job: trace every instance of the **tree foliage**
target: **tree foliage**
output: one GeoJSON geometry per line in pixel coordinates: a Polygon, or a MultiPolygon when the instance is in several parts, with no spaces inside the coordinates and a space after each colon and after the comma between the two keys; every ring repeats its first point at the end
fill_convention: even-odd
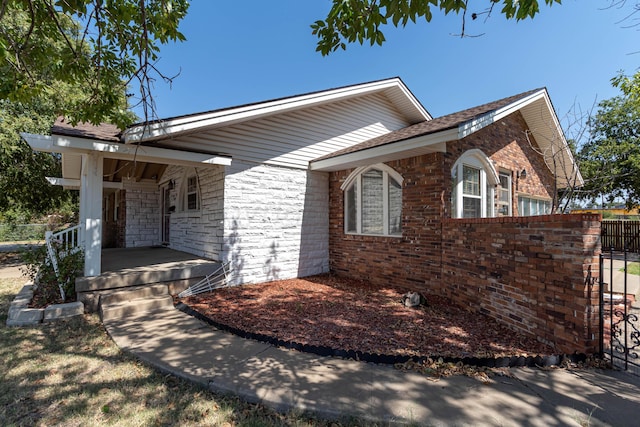
{"type": "Polygon", "coordinates": [[[54,117],[46,101],[39,104],[28,105],[1,99],[0,104],[0,211],[7,216],[28,213],[28,216],[46,213],[58,207],[69,199],[69,193],[65,194],[61,187],[48,185],[45,176],[60,176],[61,170],[59,157],[46,153],[34,152],[25,142],[20,139],[19,133],[24,131],[28,132],[46,134],[50,130],[54,117]]]}
{"type": "MultiPolygon", "coordinates": [[[[464,35],[464,25],[468,10],[468,0],[332,0],[333,4],[326,18],[318,21],[311,25],[312,33],[319,38],[316,50],[326,55],[341,48],[345,51],[347,43],[357,42],[362,44],[366,41],[372,45],[376,44],[382,45],[386,39],[381,29],[385,25],[391,24],[396,27],[405,25],[410,21],[415,23],[419,20],[430,22],[433,17],[433,10],[440,10],[445,14],[454,13],[463,15],[463,21],[462,35],[464,35]]],[[[500,12],[508,19],[522,20],[528,18],[532,18],[540,11],[539,6],[543,1],[533,0],[485,0],[486,6],[484,10],[471,13],[471,18],[475,19],[480,15],[485,14],[489,16],[495,8],[500,8],[500,12]]],[[[544,0],[545,4],[550,6],[554,3],[561,3],[561,0],[544,0]]]]}
{"type": "Polygon", "coordinates": [[[92,47],[85,34],[79,31],[82,26],[62,13],[55,16],[56,27],[38,26],[34,23],[46,18],[37,16],[46,2],[31,2],[34,9],[25,10],[26,2],[10,2],[4,1],[0,13],[0,125],[0,211],[4,221],[15,219],[21,221],[65,207],[73,207],[72,194],[46,182],[46,176],[61,176],[61,160],[59,155],[34,152],[20,136],[21,132],[48,134],[57,115],[66,115],[76,121],[108,121],[122,125],[132,122],[136,116],[127,109],[124,83],[119,76],[100,77],[102,70],[92,62],[92,47]],[[8,44],[12,46],[14,53],[9,53],[11,49],[4,49],[8,44]]]}
{"type": "Polygon", "coordinates": [[[586,181],[583,198],[592,200],[604,195],[609,201],[624,200],[629,207],[640,204],[640,71],[631,77],[621,74],[612,80],[613,85],[621,90],[621,95],[600,102],[596,113],[588,122],[590,135],[588,141],[582,146],[579,154],[581,171],[586,181]]]}
{"type": "Polygon", "coordinates": [[[142,104],[146,116],[152,113],[153,104],[151,90],[155,77],[166,78],[156,67],[160,46],[171,41],[183,41],[184,37],[177,27],[187,12],[188,0],[1,0],[0,8],[0,98],[22,103],[31,103],[34,99],[51,98],[59,84],[82,88],[80,97],[73,102],[57,105],[57,114],[63,113],[74,123],[81,121],[97,124],[107,120],[123,128],[133,120],[123,96],[130,89],[140,93],[136,101],[142,104]]]}

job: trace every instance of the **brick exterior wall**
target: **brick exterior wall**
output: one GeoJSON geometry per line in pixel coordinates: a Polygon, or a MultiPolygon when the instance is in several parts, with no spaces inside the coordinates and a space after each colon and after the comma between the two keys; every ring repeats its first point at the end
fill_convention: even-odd
{"type": "Polygon", "coordinates": [[[447,219],[443,225],[443,242],[442,287],[441,292],[463,307],[486,314],[521,332],[529,334],[565,353],[593,353],[598,351],[598,289],[600,238],[600,215],[579,215],[551,215],[531,217],[510,217],[479,219],[447,219]]]}
{"type": "MultiPolygon", "coordinates": [[[[489,231],[459,244],[450,228],[457,223],[451,223],[451,168],[463,153],[474,148],[482,150],[498,171],[512,171],[513,214],[517,216],[517,194],[551,199],[554,192],[554,179],[542,156],[538,154],[526,137],[526,124],[519,111],[463,139],[447,143],[447,153],[436,153],[385,163],[403,176],[402,237],[354,235],[344,233],[344,194],[340,187],[352,171],[348,170],[330,173],[329,249],[330,270],[338,274],[363,279],[382,285],[390,284],[428,294],[439,293],[457,300],[449,288],[454,277],[474,277],[486,287],[496,282],[479,261],[490,254],[497,256],[509,241],[524,239],[515,230],[531,230],[532,241],[537,242],[534,232],[544,233],[541,237],[546,240],[544,250],[550,250],[551,259],[541,255],[534,264],[528,257],[516,257],[517,250],[494,261],[508,269],[518,268],[519,277],[506,275],[503,292],[522,293],[524,298],[534,298],[527,287],[535,287],[538,293],[529,308],[514,302],[509,313],[502,309],[506,302],[494,296],[500,292],[482,288],[479,292],[494,293],[483,299],[478,298],[478,286],[473,287],[474,297],[460,291],[460,303],[470,309],[485,313],[514,328],[534,335],[546,342],[552,342],[563,351],[591,352],[593,341],[584,330],[592,325],[592,306],[586,303],[584,292],[585,271],[589,269],[594,274],[593,258],[595,249],[580,241],[583,232],[590,232],[596,221],[588,226],[579,225],[572,219],[565,221],[556,219],[536,230],[527,228],[530,218],[503,217],[504,221],[515,220],[513,235],[506,234],[494,242],[489,231]],[[566,269],[561,279],[551,275],[542,277],[534,271],[539,268],[549,269],[551,264],[558,275],[566,269]],[[458,263],[458,251],[469,257],[454,276],[448,266],[458,263]],[[475,251],[472,256],[464,245],[477,241],[482,243],[482,251],[475,251]],[[516,171],[527,170],[527,178],[516,182],[516,171]],[[546,235],[565,236],[566,228],[571,231],[569,241],[546,235]],[[570,310],[575,311],[575,318],[563,317],[570,310]],[[559,290],[562,281],[572,290],[559,290]],[[579,257],[570,266],[568,259],[574,255],[579,257]],[[558,329],[569,328],[565,335],[558,333],[558,329]],[[557,313],[548,306],[558,305],[557,313]],[[566,251],[566,255],[560,256],[556,251],[566,251]],[[537,315],[542,320],[532,321],[537,315]],[[543,306],[548,312],[541,312],[543,306]]],[[[456,282],[461,288],[467,279],[456,282]]],[[[500,219],[484,219],[490,223],[500,219]]]]}
{"type": "Polygon", "coordinates": [[[118,194],[118,204],[117,225],[116,223],[117,231],[117,236],[116,247],[121,248],[126,247],[126,220],[127,216],[126,211],[126,190],[117,190],[118,194]]]}

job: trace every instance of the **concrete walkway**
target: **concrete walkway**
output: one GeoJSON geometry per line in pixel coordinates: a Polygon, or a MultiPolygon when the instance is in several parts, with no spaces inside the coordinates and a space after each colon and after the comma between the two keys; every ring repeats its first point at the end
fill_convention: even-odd
{"type": "MultiPolygon", "coordinates": [[[[605,283],[613,282],[613,292],[621,294],[625,292],[625,262],[621,259],[613,258],[615,259],[606,259],[604,260],[602,276],[605,283]]],[[[640,275],[628,274],[626,277],[626,294],[634,295],[636,300],[640,300],[640,275]]],[[[627,261],[627,266],[632,262],[639,262],[638,257],[634,256],[627,261]]]]}
{"type": "Polygon", "coordinates": [[[240,338],[217,330],[177,310],[170,309],[123,320],[106,321],[105,327],[118,346],[161,370],[197,382],[214,391],[234,393],[251,402],[260,402],[279,410],[295,409],[312,411],[323,417],[359,416],[367,419],[430,426],[583,426],[587,425],[636,426],[640,407],[640,378],[622,372],[594,370],[549,370],[517,368],[509,370],[513,376],[496,376],[487,384],[461,375],[437,380],[417,373],[399,371],[392,367],[318,356],[276,348],[270,345],[240,338]]]}

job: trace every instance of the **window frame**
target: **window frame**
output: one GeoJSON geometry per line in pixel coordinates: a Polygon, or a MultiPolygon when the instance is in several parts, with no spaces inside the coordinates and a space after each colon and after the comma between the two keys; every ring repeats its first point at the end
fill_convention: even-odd
{"type": "Polygon", "coordinates": [[[498,176],[499,179],[497,187],[496,196],[496,216],[513,216],[513,186],[512,171],[499,171],[498,176]],[[502,203],[501,198],[501,193],[506,192],[508,193],[507,201],[502,203]],[[504,214],[500,212],[502,206],[507,206],[507,212],[508,213],[504,214]],[[502,185],[502,178],[506,178],[507,182],[506,187],[502,185]]]}
{"type": "Polygon", "coordinates": [[[518,194],[518,215],[523,217],[530,216],[536,216],[547,215],[551,214],[553,207],[553,202],[551,199],[543,197],[539,197],[526,194],[518,194]],[[528,202],[528,213],[525,214],[523,202],[525,198],[528,202]],[[532,202],[536,202],[537,209],[535,214],[531,213],[532,202]],[[546,211],[543,213],[539,213],[540,205],[542,203],[546,211]]]}
{"type": "Polygon", "coordinates": [[[384,164],[377,164],[354,169],[341,186],[343,193],[344,206],[343,209],[343,226],[345,234],[374,236],[397,237],[402,237],[402,187],[403,179],[401,175],[390,167],[384,164]],[[363,176],[374,170],[381,172],[382,184],[381,199],[382,209],[382,221],[380,233],[363,231],[363,176]],[[397,184],[397,188],[400,192],[399,203],[399,208],[397,231],[393,231],[390,223],[392,218],[393,208],[398,206],[391,205],[391,197],[390,193],[392,185],[392,179],[397,184]],[[355,222],[353,217],[355,214],[355,222]]]}
{"type": "Polygon", "coordinates": [[[186,178],[185,203],[185,211],[194,211],[199,210],[198,185],[198,180],[196,175],[191,175],[186,178]],[[189,196],[193,196],[194,207],[190,206],[192,201],[189,196]]]}
{"type": "Polygon", "coordinates": [[[464,203],[465,199],[480,199],[480,218],[491,217],[495,217],[495,188],[499,181],[498,175],[489,158],[480,149],[472,149],[462,154],[451,169],[452,186],[451,203],[452,208],[451,213],[451,218],[470,218],[465,215],[464,203]],[[465,168],[470,168],[479,171],[479,183],[478,188],[481,195],[478,196],[465,193],[465,168]]]}
{"type": "Polygon", "coordinates": [[[179,198],[179,212],[192,213],[199,212],[202,206],[201,199],[201,192],[199,176],[195,168],[191,168],[185,171],[181,179],[179,198]],[[195,195],[195,208],[189,208],[189,196],[195,195]],[[193,187],[189,182],[193,180],[193,187]]]}

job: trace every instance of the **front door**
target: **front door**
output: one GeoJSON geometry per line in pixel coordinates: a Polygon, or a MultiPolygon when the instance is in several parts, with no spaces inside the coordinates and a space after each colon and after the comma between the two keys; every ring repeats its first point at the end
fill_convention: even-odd
{"type": "Polygon", "coordinates": [[[163,245],[170,245],[170,216],[171,212],[170,207],[171,206],[170,197],[171,190],[168,185],[162,188],[162,210],[161,229],[162,237],[161,235],[163,245]]]}

